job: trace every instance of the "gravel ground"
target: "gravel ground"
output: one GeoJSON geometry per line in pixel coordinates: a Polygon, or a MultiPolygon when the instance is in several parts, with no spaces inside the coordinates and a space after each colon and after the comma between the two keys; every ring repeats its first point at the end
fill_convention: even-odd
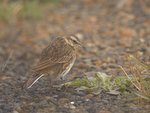
{"type": "MultiPolygon", "coordinates": [[[[125,69],[128,66],[125,54],[133,54],[139,49],[138,54],[141,58],[145,58],[145,53],[150,50],[150,4],[149,0],[125,0],[124,5],[120,2],[124,0],[112,0],[114,1],[106,0],[85,0],[81,1],[79,0],[73,1],[67,0],[62,2],[54,8],[44,14],[44,18],[41,20],[29,22],[28,20],[24,21],[14,21],[10,24],[1,23],[0,28],[1,32],[0,39],[0,65],[6,61],[12,50],[14,51],[5,69],[4,70],[5,74],[0,81],[0,113],[63,113],[61,112],[70,113],[141,113],[147,113],[150,105],[139,105],[138,101],[128,101],[124,102],[120,100],[132,98],[131,96],[121,95],[109,95],[103,89],[99,95],[93,95],[83,91],[78,92],[71,87],[66,93],[64,89],[56,90],[55,95],[50,92],[49,82],[46,77],[43,77],[28,90],[21,90],[20,85],[33,74],[28,70],[36,65],[42,49],[52,40],[57,36],[64,34],[71,33],[76,34],[80,39],[82,43],[86,48],[86,50],[80,48],[76,51],[77,55],[77,59],[73,67],[65,79],[66,82],[75,80],[77,78],[84,78],[84,76],[90,76],[98,71],[108,73],[106,74],[116,77],[125,75],[117,68],[113,66],[118,65],[122,65],[125,69]]],[[[59,84],[62,82],[59,81],[53,84],[59,84]]]]}

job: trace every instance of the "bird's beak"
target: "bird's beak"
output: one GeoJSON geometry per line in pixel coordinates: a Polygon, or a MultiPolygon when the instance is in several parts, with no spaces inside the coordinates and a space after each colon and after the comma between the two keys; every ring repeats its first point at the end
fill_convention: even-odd
{"type": "Polygon", "coordinates": [[[80,46],[84,49],[86,49],[85,46],[84,47],[81,43],[80,46]]]}

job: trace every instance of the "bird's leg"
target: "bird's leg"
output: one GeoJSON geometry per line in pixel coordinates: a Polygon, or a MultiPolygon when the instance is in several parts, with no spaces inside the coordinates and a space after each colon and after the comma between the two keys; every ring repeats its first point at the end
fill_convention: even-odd
{"type": "Polygon", "coordinates": [[[62,77],[59,78],[62,80],[62,81],[66,89],[67,90],[68,90],[67,86],[65,84],[65,82],[64,82],[62,77]]]}
{"type": "Polygon", "coordinates": [[[52,94],[56,94],[55,90],[53,90],[52,86],[53,88],[52,84],[51,79],[49,79],[50,85],[50,89],[52,94]]]}

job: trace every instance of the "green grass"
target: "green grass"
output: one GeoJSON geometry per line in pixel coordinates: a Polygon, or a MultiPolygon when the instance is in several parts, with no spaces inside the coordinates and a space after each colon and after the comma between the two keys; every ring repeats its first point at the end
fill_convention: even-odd
{"type": "Polygon", "coordinates": [[[33,19],[31,20],[41,19],[43,16],[44,12],[47,12],[58,5],[59,4],[61,3],[61,0],[42,0],[44,1],[40,0],[14,0],[16,1],[8,0],[1,0],[0,3],[0,20],[2,21],[9,22],[13,20],[14,19],[33,19]]]}
{"type": "Polygon", "coordinates": [[[15,16],[18,8],[18,3],[11,3],[11,4],[6,0],[5,2],[4,0],[0,2],[0,20],[4,21],[8,21],[12,19],[13,16],[15,16]]]}
{"type": "MultiPolygon", "coordinates": [[[[84,90],[88,92],[89,93],[95,94],[96,95],[100,94],[101,91],[104,90],[106,91],[106,93],[114,95],[119,95],[120,93],[124,94],[128,93],[126,92],[127,86],[128,86],[132,83],[125,77],[119,77],[113,80],[111,80],[112,78],[112,76],[109,76],[104,73],[98,72],[94,75],[95,76],[88,78],[90,77],[85,77],[83,80],[79,79],[79,78],[72,82],[66,83],[68,87],[73,87],[77,90],[84,90]]],[[[62,87],[62,85],[59,86],[61,87],[55,86],[58,88],[62,87]]]]}
{"type": "Polygon", "coordinates": [[[21,8],[20,13],[21,11],[20,16],[22,18],[35,19],[39,19],[41,17],[42,11],[41,4],[40,6],[39,0],[33,0],[31,1],[27,0],[21,3],[22,5],[22,10],[21,8]]]}

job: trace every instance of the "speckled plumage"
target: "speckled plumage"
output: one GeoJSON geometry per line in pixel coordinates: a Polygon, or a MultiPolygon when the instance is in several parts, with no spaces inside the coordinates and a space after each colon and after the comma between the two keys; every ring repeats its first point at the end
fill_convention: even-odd
{"type": "Polygon", "coordinates": [[[38,63],[35,67],[30,70],[35,72],[34,73],[32,77],[27,80],[27,81],[22,84],[21,88],[24,89],[30,88],[38,79],[45,75],[46,75],[50,78],[49,79],[53,81],[66,75],[69,71],[73,65],[76,58],[75,51],[75,49],[79,46],[81,46],[80,41],[75,35],[64,35],[55,39],[51,42],[48,45],[45,49],[44,48],[41,54],[41,57],[38,63]]]}

